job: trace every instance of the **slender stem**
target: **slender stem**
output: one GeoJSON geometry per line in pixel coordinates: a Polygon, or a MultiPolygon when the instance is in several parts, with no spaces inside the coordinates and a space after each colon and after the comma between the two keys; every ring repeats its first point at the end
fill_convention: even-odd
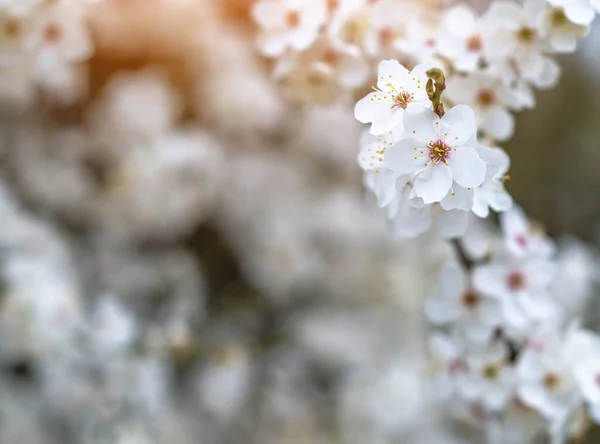
{"type": "Polygon", "coordinates": [[[465,268],[465,269],[470,271],[475,266],[475,262],[469,258],[464,249],[457,238],[450,241],[450,242],[454,250],[457,257],[461,263],[465,268]]]}

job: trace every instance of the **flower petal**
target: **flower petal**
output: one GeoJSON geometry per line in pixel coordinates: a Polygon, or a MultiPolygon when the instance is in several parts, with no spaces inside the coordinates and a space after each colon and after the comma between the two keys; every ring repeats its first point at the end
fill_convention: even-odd
{"type": "Polygon", "coordinates": [[[441,201],[451,188],[452,182],[452,174],[450,168],[444,164],[435,165],[431,161],[428,166],[424,168],[421,172],[417,174],[414,184],[414,188],[416,196],[421,197],[424,203],[428,204],[441,201]]]}
{"type": "Polygon", "coordinates": [[[391,83],[395,88],[406,87],[408,80],[408,70],[396,60],[385,60],[380,63],[378,69],[378,77],[377,88],[382,91],[388,92],[391,88],[389,86],[391,83]]]}
{"type": "Polygon", "coordinates": [[[446,239],[451,239],[461,237],[466,233],[468,225],[468,212],[461,210],[453,210],[447,211],[443,210],[434,214],[434,224],[440,236],[446,239]]]}
{"type": "Polygon", "coordinates": [[[448,111],[441,120],[440,125],[441,126],[440,133],[444,134],[445,142],[454,146],[463,146],[476,134],[477,130],[476,119],[474,111],[469,107],[465,105],[457,105],[448,111]]]}
{"type": "Polygon", "coordinates": [[[439,121],[439,118],[432,110],[420,105],[409,105],[404,112],[403,121],[406,133],[410,137],[426,145],[431,141],[437,141],[439,138],[439,130],[436,125],[439,121]]]}
{"type": "Polygon", "coordinates": [[[404,139],[389,147],[385,150],[383,158],[386,165],[389,168],[400,174],[409,174],[417,172],[423,165],[425,158],[415,151],[415,143],[409,139],[404,139]]]}
{"type": "Polygon", "coordinates": [[[482,184],[485,178],[486,172],[486,166],[479,156],[474,148],[468,147],[463,147],[453,151],[449,161],[449,166],[452,172],[452,176],[453,180],[463,187],[468,188],[475,188],[482,184]]]}

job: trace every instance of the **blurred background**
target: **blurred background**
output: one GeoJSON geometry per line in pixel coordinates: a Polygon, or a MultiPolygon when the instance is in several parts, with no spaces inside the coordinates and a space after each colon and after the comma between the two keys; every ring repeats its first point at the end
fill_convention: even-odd
{"type": "MultiPolygon", "coordinates": [[[[353,95],[316,105],[290,96],[289,83],[272,81],[270,64],[255,49],[256,29],[250,18],[251,0],[105,0],[68,8],[52,17],[62,28],[46,27],[44,37],[49,42],[68,36],[58,55],[44,48],[33,56],[11,48],[0,63],[0,443],[238,444],[437,443],[482,442],[469,428],[451,428],[441,409],[428,401],[423,306],[440,263],[448,256],[447,246],[429,234],[405,243],[389,240],[383,216],[363,187],[356,156],[361,127],[352,117],[353,95]]],[[[570,270],[584,285],[591,285],[599,233],[600,149],[600,28],[596,27],[573,56],[562,57],[563,76],[557,89],[538,93],[538,107],[518,115],[516,135],[505,147],[513,159],[509,190],[526,211],[558,239],[573,264],[570,270]]],[[[7,43],[20,29],[0,10],[0,27],[7,43]]]]}

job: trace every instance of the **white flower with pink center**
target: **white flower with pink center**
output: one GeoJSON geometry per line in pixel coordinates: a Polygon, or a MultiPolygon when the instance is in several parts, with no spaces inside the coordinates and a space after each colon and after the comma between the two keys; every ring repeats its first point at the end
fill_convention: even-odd
{"type": "Polygon", "coordinates": [[[507,326],[514,330],[523,331],[529,328],[536,322],[540,322],[556,317],[557,303],[551,299],[548,288],[554,276],[556,266],[546,258],[532,257],[517,258],[506,252],[500,251],[489,263],[476,268],[473,275],[474,288],[483,293],[498,298],[502,306],[502,310],[507,326]]]}
{"type": "Polygon", "coordinates": [[[476,115],[478,127],[497,141],[505,141],[514,135],[514,117],[509,110],[515,111],[519,109],[518,99],[512,89],[506,85],[500,77],[478,73],[474,73],[464,77],[455,77],[448,82],[448,86],[444,96],[454,103],[464,104],[472,107],[476,115]]]}
{"type": "Polygon", "coordinates": [[[595,399],[600,390],[596,390],[597,362],[593,357],[599,352],[599,341],[596,335],[588,331],[572,326],[562,335],[546,334],[549,338],[542,337],[524,349],[517,365],[517,372],[519,379],[518,395],[523,402],[530,407],[534,408],[548,420],[559,425],[564,423],[572,412],[581,406],[587,388],[590,399],[595,399]]]}
{"type": "Polygon", "coordinates": [[[498,301],[477,291],[472,287],[464,270],[457,264],[446,264],[441,271],[435,296],[426,303],[425,309],[427,316],[433,324],[444,325],[452,325],[465,334],[468,339],[477,342],[482,342],[490,339],[495,328],[501,325],[502,317],[498,301]]]}
{"type": "Polygon", "coordinates": [[[515,392],[516,382],[514,370],[509,360],[508,350],[505,344],[500,342],[493,342],[486,347],[469,352],[467,359],[468,370],[460,380],[459,391],[467,400],[478,402],[490,411],[499,411],[507,405],[515,392]]]}
{"type": "Polygon", "coordinates": [[[441,55],[451,60],[455,68],[460,71],[472,72],[478,68],[484,56],[485,42],[484,38],[485,28],[473,9],[466,5],[460,4],[449,9],[444,16],[437,39],[437,47],[441,55]]]}
{"type": "Polygon", "coordinates": [[[518,257],[532,256],[541,257],[549,257],[555,250],[554,244],[546,235],[541,228],[537,227],[529,221],[522,209],[517,206],[513,206],[510,210],[501,214],[500,219],[504,242],[509,251],[514,255],[518,257]]]}
{"type": "Polygon", "coordinates": [[[470,191],[484,182],[487,167],[476,152],[476,128],[474,111],[466,105],[458,105],[451,109],[441,118],[428,108],[415,105],[406,110],[403,120],[406,138],[399,142],[394,150],[388,150],[384,157],[389,168],[403,174],[415,174],[414,187],[415,195],[422,198],[425,204],[441,201],[453,188],[453,182],[470,191]]]}
{"type": "Polygon", "coordinates": [[[259,38],[259,47],[266,56],[278,56],[284,53],[288,48],[297,51],[302,51],[308,48],[317,38],[320,28],[325,22],[327,15],[326,3],[321,0],[266,0],[255,4],[252,10],[253,17],[264,30],[259,38]]]}
{"type": "Polygon", "coordinates": [[[435,375],[433,394],[442,398],[448,397],[454,392],[457,380],[463,374],[466,369],[466,364],[464,360],[464,344],[453,337],[442,334],[436,333],[429,338],[429,349],[433,371],[435,375]]]}
{"type": "Polygon", "coordinates": [[[386,60],[379,63],[377,87],[370,93],[356,104],[354,117],[362,123],[371,123],[371,134],[380,135],[393,130],[402,123],[402,117],[405,110],[414,105],[426,106],[430,104],[425,88],[427,81],[426,71],[433,66],[424,64],[416,66],[412,71],[408,70],[396,60],[386,60]]]}
{"type": "Polygon", "coordinates": [[[587,356],[575,366],[574,375],[578,385],[588,405],[590,415],[595,422],[600,424],[600,349],[596,348],[587,356]]]}

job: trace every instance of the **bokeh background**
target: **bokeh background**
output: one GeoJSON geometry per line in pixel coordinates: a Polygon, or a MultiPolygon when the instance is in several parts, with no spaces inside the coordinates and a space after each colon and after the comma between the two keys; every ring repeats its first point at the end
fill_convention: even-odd
{"type": "MultiPolygon", "coordinates": [[[[471,427],[452,425],[439,406],[429,403],[422,308],[440,263],[448,257],[448,247],[430,235],[404,242],[389,240],[382,214],[364,189],[356,155],[361,126],[353,119],[351,96],[323,106],[294,102],[270,76],[270,64],[255,49],[256,30],[249,16],[251,0],[103,0],[86,6],[85,25],[90,34],[94,53],[63,78],[50,64],[41,73],[49,82],[42,88],[22,75],[9,75],[17,60],[3,61],[0,73],[0,276],[0,443],[239,444],[343,444],[483,442],[471,427]]],[[[557,89],[538,93],[537,108],[518,114],[516,135],[505,147],[513,161],[508,189],[527,212],[559,240],[578,281],[593,286],[600,217],[600,28],[596,26],[574,55],[561,58],[563,77],[557,89]]]]}

